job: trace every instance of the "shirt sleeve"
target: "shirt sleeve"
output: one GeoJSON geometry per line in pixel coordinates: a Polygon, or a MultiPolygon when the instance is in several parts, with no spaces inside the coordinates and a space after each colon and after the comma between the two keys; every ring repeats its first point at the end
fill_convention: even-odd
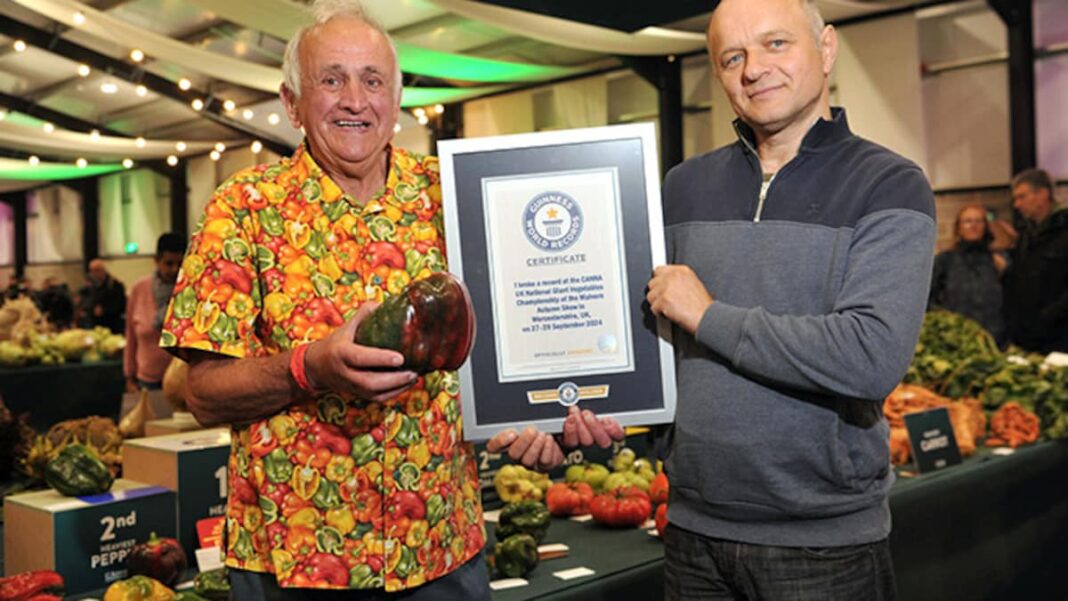
{"type": "Polygon", "coordinates": [[[262,355],[263,345],[258,334],[262,302],[253,241],[253,219],[248,205],[250,184],[242,184],[238,178],[233,178],[218,188],[208,204],[188,247],[163,324],[160,346],[179,357],[188,360],[188,349],[195,349],[237,358],[262,355]]]}

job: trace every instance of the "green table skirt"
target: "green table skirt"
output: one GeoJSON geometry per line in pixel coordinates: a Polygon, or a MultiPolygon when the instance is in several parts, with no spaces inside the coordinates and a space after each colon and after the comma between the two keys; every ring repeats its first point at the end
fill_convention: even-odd
{"type": "Polygon", "coordinates": [[[71,364],[0,369],[0,396],[8,408],[16,414],[30,412],[29,424],[37,431],[44,432],[54,423],[67,419],[98,415],[118,420],[125,386],[122,360],[113,360],[96,363],[82,364],[71,364]]]}

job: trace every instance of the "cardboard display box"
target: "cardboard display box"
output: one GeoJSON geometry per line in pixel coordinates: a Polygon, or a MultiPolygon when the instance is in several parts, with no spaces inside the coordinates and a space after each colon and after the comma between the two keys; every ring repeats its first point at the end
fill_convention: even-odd
{"type": "Polygon", "coordinates": [[[191,560],[198,545],[196,522],[201,519],[224,515],[227,492],[227,469],[230,446],[230,433],[228,429],[220,428],[128,440],[123,445],[123,474],[127,477],[167,488],[177,493],[177,537],[191,560]]]}
{"type": "Polygon", "coordinates": [[[164,418],[150,420],[145,423],[145,436],[152,437],[172,434],[184,432],[199,431],[206,430],[195,419],[191,413],[183,412],[174,412],[172,416],[164,418]]]}
{"type": "Polygon", "coordinates": [[[126,577],[125,559],[132,547],[148,540],[151,531],[160,536],[175,536],[175,494],[165,488],[126,479],[117,479],[108,493],[81,497],[66,497],[53,490],[24,493],[7,497],[4,502],[4,547],[5,573],[9,575],[36,569],[52,569],[63,575],[67,593],[77,593],[103,588],[112,582],[126,577]]]}

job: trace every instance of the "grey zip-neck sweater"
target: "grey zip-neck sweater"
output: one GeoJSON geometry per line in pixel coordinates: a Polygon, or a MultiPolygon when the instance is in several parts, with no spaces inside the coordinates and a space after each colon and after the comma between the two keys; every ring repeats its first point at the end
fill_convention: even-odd
{"type": "Polygon", "coordinates": [[[715,298],[694,336],[678,333],[676,343],[679,399],[672,446],[667,464],[671,482],[670,521],[680,527],[709,536],[750,543],[786,546],[837,546],[872,542],[886,537],[891,529],[887,495],[894,476],[889,464],[888,427],[880,409],[884,398],[901,379],[912,356],[927,299],[935,234],[933,192],[919,168],[907,160],[851,133],[843,110],[835,108],[831,121],[819,120],[805,136],[799,152],[762,191],[763,178],[749,128],[738,124],[740,141],[677,165],[664,180],[664,200],[669,262],[690,265],[715,298]]]}

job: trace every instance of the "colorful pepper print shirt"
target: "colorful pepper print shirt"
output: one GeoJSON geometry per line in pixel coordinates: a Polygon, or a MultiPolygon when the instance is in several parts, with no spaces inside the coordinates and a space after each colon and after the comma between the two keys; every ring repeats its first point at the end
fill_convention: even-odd
{"type": "MultiPolygon", "coordinates": [[[[286,411],[233,430],[226,521],[226,565],[276,575],[281,587],[403,590],[440,577],[480,553],[484,542],[478,478],[472,445],[463,442],[456,373],[432,371],[403,394],[382,404],[331,394],[291,405],[286,411]]],[[[302,145],[291,158],[239,172],[218,188],[190,242],[166,317],[161,345],[181,355],[183,349],[199,349],[237,358],[271,355],[321,338],[355,314],[361,303],[399,294],[409,282],[446,268],[437,159],[392,149],[388,180],[382,194],[361,207],[324,174],[302,145]]]]}

